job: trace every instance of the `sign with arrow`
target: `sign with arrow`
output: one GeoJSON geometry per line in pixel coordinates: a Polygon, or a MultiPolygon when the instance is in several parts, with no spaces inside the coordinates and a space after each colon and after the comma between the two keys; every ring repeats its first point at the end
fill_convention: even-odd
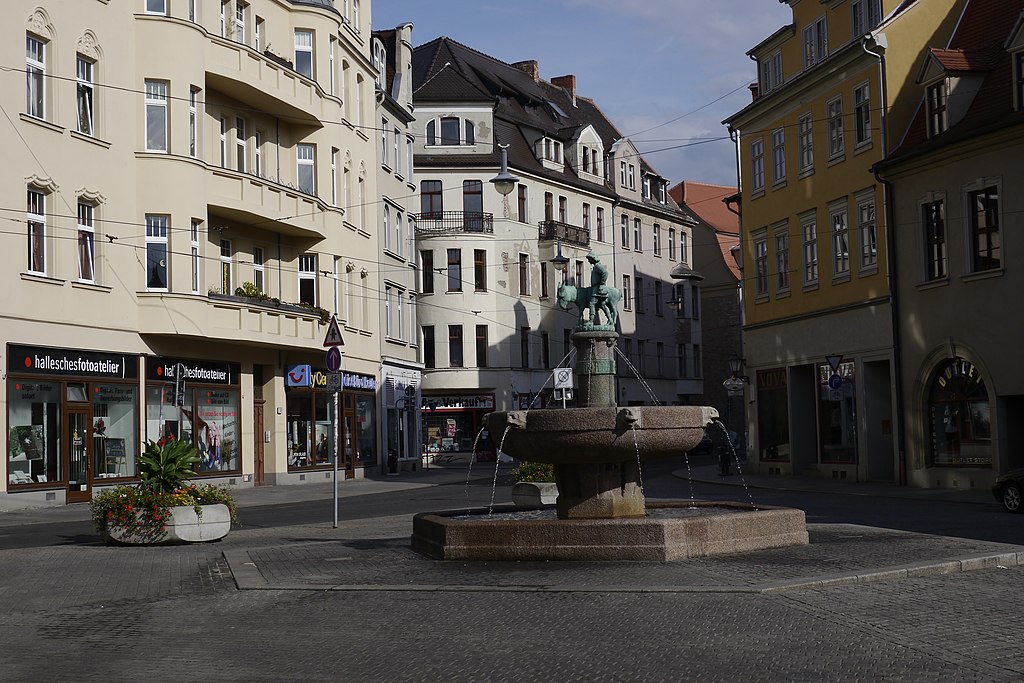
{"type": "Polygon", "coordinates": [[[332,314],[326,336],[323,343],[323,347],[330,347],[343,346],[344,342],[341,333],[336,314],[332,314]]]}

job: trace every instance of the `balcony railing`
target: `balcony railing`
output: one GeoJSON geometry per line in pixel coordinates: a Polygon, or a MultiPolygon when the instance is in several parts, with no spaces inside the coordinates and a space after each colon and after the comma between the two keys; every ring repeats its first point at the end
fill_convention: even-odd
{"type": "Polygon", "coordinates": [[[493,234],[493,214],[489,213],[454,211],[423,213],[416,216],[416,234],[425,236],[445,234],[474,233],[493,234]]]}
{"type": "Polygon", "coordinates": [[[539,241],[558,239],[566,243],[588,248],[590,240],[590,232],[588,229],[553,220],[543,221],[539,223],[539,241]]]}

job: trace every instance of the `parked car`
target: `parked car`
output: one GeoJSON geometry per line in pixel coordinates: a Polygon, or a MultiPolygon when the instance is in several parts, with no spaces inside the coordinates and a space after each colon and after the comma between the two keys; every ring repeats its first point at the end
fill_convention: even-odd
{"type": "Polygon", "coordinates": [[[1000,502],[1005,511],[1019,513],[1024,511],[1024,467],[1004,474],[997,478],[992,488],[994,497],[1000,502]]]}

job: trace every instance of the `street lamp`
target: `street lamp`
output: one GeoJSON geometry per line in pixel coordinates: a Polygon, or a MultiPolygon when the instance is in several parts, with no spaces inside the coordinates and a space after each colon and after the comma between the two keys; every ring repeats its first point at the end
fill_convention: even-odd
{"type": "Polygon", "coordinates": [[[569,259],[562,254],[560,240],[556,241],[557,249],[557,254],[551,260],[551,262],[557,271],[564,271],[569,261],[569,259]]]}
{"type": "Polygon", "coordinates": [[[743,359],[734,353],[732,357],[728,361],[729,370],[731,373],[733,378],[738,378],[743,366],[743,359]]]}
{"type": "Polygon", "coordinates": [[[507,196],[512,192],[519,178],[509,173],[507,166],[507,152],[508,144],[499,144],[500,154],[500,173],[489,181],[502,196],[507,196]]]}

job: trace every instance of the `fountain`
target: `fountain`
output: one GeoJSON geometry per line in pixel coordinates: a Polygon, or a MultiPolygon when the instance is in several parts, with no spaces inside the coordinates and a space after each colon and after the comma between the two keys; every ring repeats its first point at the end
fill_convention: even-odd
{"type": "Polygon", "coordinates": [[[685,453],[699,444],[707,427],[717,425],[708,434],[716,443],[722,438],[715,408],[696,406],[615,406],[615,351],[618,290],[606,285],[607,271],[592,252],[593,284],[589,289],[560,285],[557,298],[563,309],[575,302],[581,318],[571,339],[577,351],[578,408],[527,410],[491,413],[485,418],[491,434],[499,436],[500,450],[516,458],[553,464],[559,493],[556,505],[556,518],[544,519],[541,513],[526,512],[509,515],[467,511],[417,514],[413,521],[412,549],[436,559],[458,560],[668,560],[805,544],[808,540],[804,515],[800,510],[739,503],[684,501],[646,503],[642,483],[642,461],[685,453]]]}

